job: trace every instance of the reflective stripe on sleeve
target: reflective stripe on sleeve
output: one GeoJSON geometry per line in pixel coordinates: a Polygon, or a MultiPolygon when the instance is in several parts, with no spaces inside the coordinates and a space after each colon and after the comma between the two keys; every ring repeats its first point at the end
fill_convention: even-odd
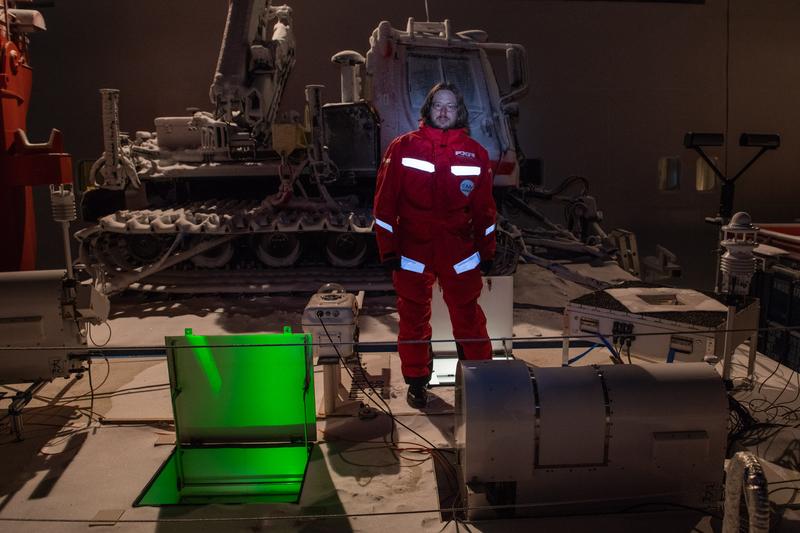
{"type": "Polygon", "coordinates": [[[407,167],[412,168],[426,172],[431,173],[435,172],[435,168],[434,164],[427,161],[422,160],[408,157],[403,157],[401,161],[402,165],[407,167]]]}
{"type": "Polygon", "coordinates": [[[404,256],[401,256],[401,268],[405,270],[411,271],[417,273],[422,273],[425,268],[424,264],[404,256]]]}
{"type": "Polygon", "coordinates": [[[477,251],[475,253],[463,260],[453,265],[454,271],[458,274],[471,270],[477,267],[480,263],[480,255],[477,251]]]}
{"type": "Polygon", "coordinates": [[[453,175],[458,176],[476,176],[480,175],[481,171],[481,167],[477,166],[471,166],[455,165],[451,167],[451,171],[453,175]]]}
{"type": "MultiPolygon", "coordinates": [[[[495,231],[495,224],[493,224],[491,225],[485,229],[485,234],[483,235],[487,236],[493,232],[495,231]]],[[[388,230],[391,231],[391,230],[392,229],[388,230]]]]}
{"type": "Polygon", "coordinates": [[[375,223],[382,228],[391,233],[393,233],[393,227],[389,224],[377,218],[375,218],[375,223]]]}

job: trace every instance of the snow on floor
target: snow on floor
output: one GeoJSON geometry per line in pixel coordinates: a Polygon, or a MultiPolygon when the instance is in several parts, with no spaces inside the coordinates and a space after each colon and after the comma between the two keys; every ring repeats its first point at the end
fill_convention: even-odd
{"type": "MultiPolygon", "coordinates": [[[[299,505],[215,505],[168,508],[132,508],[132,503],[171,451],[174,434],[165,359],[159,357],[95,359],[92,368],[94,400],[90,399],[88,379],[58,380],[46,386],[28,408],[24,418],[26,440],[17,443],[10,434],[0,435],[0,532],[87,531],[87,521],[103,510],[122,513],[122,521],[111,530],[131,532],[236,531],[461,531],[466,526],[441,521],[438,493],[448,493],[447,476],[435,476],[434,459],[416,432],[439,448],[454,447],[453,387],[432,388],[430,404],[422,413],[407,406],[397,355],[393,353],[365,353],[362,360],[370,377],[391,376],[388,402],[399,421],[410,428],[398,427],[396,438],[402,453],[393,453],[385,444],[391,433],[390,418],[363,409],[358,402],[370,403],[366,393],[356,402],[346,402],[335,416],[318,418],[318,436],[299,505]],[[313,520],[308,515],[327,515],[313,520]]],[[[138,295],[118,297],[113,303],[109,347],[163,346],[164,336],[182,335],[186,327],[202,335],[279,332],[286,324],[298,329],[307,297],[205,296],[166,299],[138,295]]],[[[658,532],[719,531],[720,520],[686,510],[668,512],[494,520],[467,525],[470,531],[643,531],[658,532]]],[[[561,310],[568,300],[589,291],[532,265],[521,268],[515,280],[514,336],[521,339],[561,334],[561,310]]],[[[800,491],[800,476],[800,441],[794,427],[765,426],[746,438],[746,447],[762,455],[768,477],[775,482],[771,498],[776,507],[777,531],[794,531],[799,523],[793,501],[800,491]]],[[[800,392],[798,375],[759,354],[756,370],[757,383],[771,375],[761,388],[736,393],[739,400],[758,410],[762,420],[793,426],[800,392]]],[[[393,296],[367,297],[359,322],[361,341],[393,341],[398,327],[393,296]]],[[[561,349],[517,350],[514,356],[536,365],[557,366],[561,364],[561,349]]],[[[735,383],[742,383],[747,350],[743,345],[736,357],[735,383]]],[[[579,364],[609,364],[608,354],[598,348],[579,364]]],[[[608,266],[591,272],[609,279],[625,276],[618,268],[608,266]]],[[[317,398],[321,407],[323,368],[315,367],[317,398]]],[[[108,335],[106,327],[93,328],[93,339],[101,345],[108,335]]],[[[349,379],[344,375],[342,396],[346,396],[349,379]]]]}

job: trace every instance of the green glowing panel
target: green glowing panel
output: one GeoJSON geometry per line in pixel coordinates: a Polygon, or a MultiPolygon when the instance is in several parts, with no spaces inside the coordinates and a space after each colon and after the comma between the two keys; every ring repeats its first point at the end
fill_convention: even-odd
{"type": "Polygon", "coordinates": [[[253,483],[268,483],[298,485],[302,482],[308,459],[308,450],[303,446],[285,446],[266,448],[225,448],[183,449],[179,451],[182,457],[182,471],[184,483],[188,486],[218,483],[223,484],[236,482],[253,483]]]}
{"type": "Polygon", "coordinates": [[[193,335],[189,329],[184,337],[167,337],[169,375],[177,440],[176,449],[137,501],[135,505],[164,505],[184,503],[225,502],[291,502],[299,500],[312,443],[316,438],[314,388],[310,336],[293,333],[286,327],[283,334],[216,336],[193,335]]]}
{"type": "Polygon", "coordinates": [[[200,468],[207,483],[202,485],[188,484],[179,489],[177,448],[170,456],[133,506],[158,506],[188,504],[231,503],[296,503],[299,499],[307,465],[308,451],[303,447],[284,448],[253,448],[245,450],[241,448],[203,449],[182,449],[183,465],[191,464],[193,469],[200,468]],[[253,463],[244,472],[241,467],[245,458],[253,463]],[[232,472],[239,472],[239,477],[235,476],[232,472]]]}
{"type": "Polygon", "coordinates": [[[313,376],[309,338],[303,334],[212,336],[191,335],[168,338],[170,378],[177,431],[181,443],[212,442],[295,442],[315,439],[315,422],[313,376]]]}

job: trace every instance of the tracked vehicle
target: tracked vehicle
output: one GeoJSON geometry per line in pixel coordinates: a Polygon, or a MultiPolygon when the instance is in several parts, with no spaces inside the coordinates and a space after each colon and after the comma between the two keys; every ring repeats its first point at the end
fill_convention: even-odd
{"type": "MultiPolygon", "coordinates": [[[[309,278],[309,286],[331,278],[350,285],[387,282],[386,274],[376,268],[371,205],[381,153],[394,137],[417,127],[418,111],[430,86],[444,80],[461,86],[469,112],[471,134],[487,149],[494,166],[497,191],[519,187],[520,157],[514,127],[515,103],[527,90],[527,57],[521,45],[490,43],[484,31],[453,31],[449,22],[419,22],[409,18],[406,29],[397,29],[385,20],[373,31],[366,57],[354,51],[339,52],[331,58],[341,68],[341,102],[323,104],[321,86],[307,86],[305,116],[289,113],[279,118],[278,109],[285,84],[294,63],[294,43],[290,8],[261,0],[235,0],[230,2],[222,45],[210,92],[213,109],[182,116],[155,118],[155,132],[121,133],[118,118],[119,92],[112,89],[101,90],[105,151],[90,171],[91,188],[83,198],[84,217],[97,223],[75,235],[81,243],[81,260],[110,293],[130,287],[218,287],[227,283],[237,285],[309,278]],[[504,65],[504,90],[499,85],[492,65],[504,65]]],[[[516,263],[514,239],[508,237],[509,269],[516,263]]]]}

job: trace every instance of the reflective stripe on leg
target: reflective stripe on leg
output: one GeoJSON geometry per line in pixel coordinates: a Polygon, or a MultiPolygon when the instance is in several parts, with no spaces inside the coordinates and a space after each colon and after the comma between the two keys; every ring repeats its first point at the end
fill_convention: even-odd
{"type": "Polygon", "coordinates": [[[473,269],[477,267],[480,263],[480,254],[476,252],[460,262],[453,265],[453,268],[458,275],[462,273],[473,269]]]}

